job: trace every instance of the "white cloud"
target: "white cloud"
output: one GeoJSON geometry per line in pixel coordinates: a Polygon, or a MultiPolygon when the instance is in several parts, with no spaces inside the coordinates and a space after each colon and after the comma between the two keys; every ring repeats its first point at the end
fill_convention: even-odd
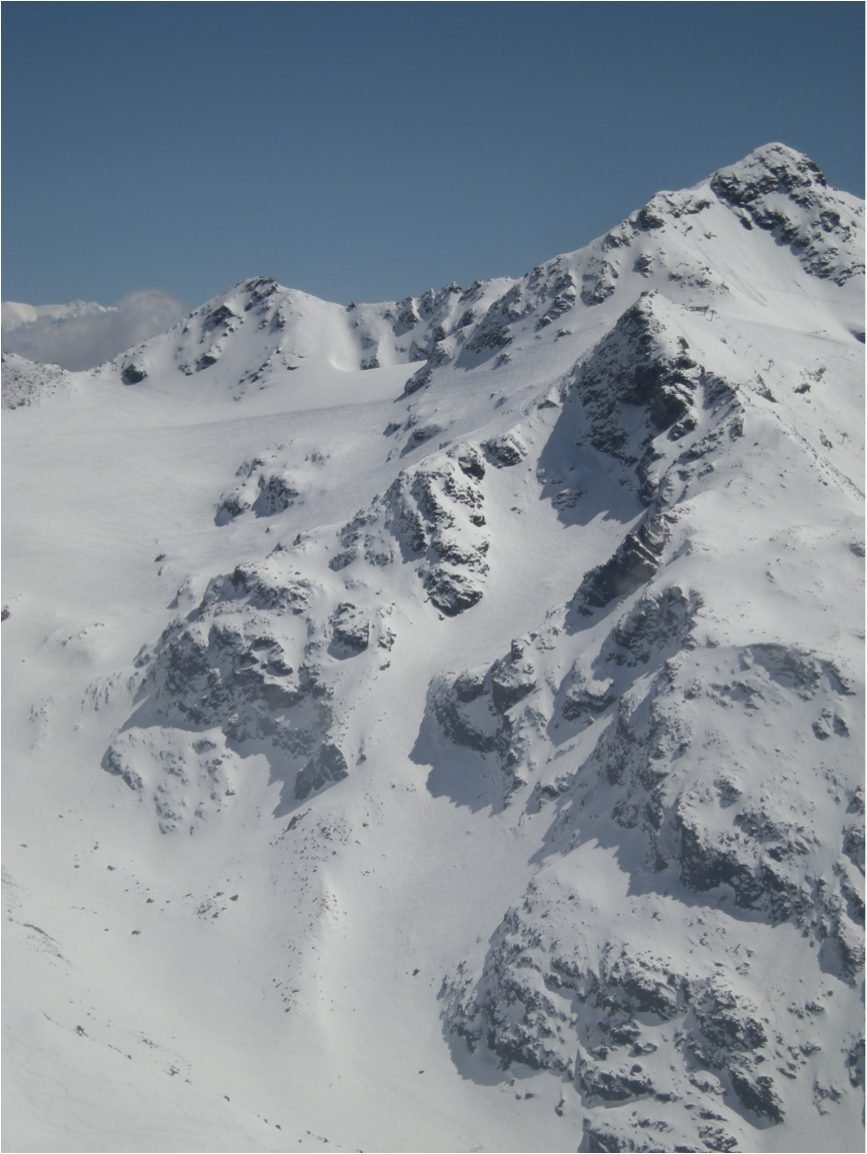
{"type": "Polygon", "coordinates": [[[188,311],[181,301],[159,290],[141,290],[127,295],[115,305],[108,307],[81,301],[55,306],[35,306],[3,301],[3,349],[41,363],[54,363],[70,370],[88,369],[110,359],[134,345],[168,328],[188,311]]]}

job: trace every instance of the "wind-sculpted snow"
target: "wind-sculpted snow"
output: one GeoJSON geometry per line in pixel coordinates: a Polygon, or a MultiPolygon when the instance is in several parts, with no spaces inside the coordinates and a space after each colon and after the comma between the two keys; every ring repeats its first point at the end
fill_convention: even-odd
{"type": "Polygon", "coordinates": [[[543,262],[525,276],[442,288],[391,303],[332,305],[259,276],[233,286],[165,333],[87,374],[4,360],[6,528],[4,762],[15,836],[6,838],[11,1014],[7,1145],[23,1149],[94,1148],[191,1149],[854,1150],[863,1148],[863,299],[860,203],[832,189],[807,158],[773,144],[682,192],[661,192],[587,248],[543,262]]]}

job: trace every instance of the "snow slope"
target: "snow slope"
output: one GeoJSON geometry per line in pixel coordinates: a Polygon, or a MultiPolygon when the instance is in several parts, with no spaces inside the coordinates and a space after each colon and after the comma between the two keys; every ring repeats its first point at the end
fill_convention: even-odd
{"type": "Polygon", "coordinates": [[[341,308],[259,277],[239,284],[167,331],[87,374],[4,362],[4,454],[5,1148],[19,1150],[856,1150],[863,1147],[863,204],[829,187],[810,160],[772,144],[686,192],[662,193],[598,241],[513,279],[449,287],[401,302],[341,308]]]}

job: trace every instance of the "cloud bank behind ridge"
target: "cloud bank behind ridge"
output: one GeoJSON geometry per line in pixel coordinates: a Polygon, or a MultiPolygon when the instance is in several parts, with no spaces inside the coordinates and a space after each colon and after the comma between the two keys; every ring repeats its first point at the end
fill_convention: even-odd
{"type": "Polygon", "coordinates": [[[93,302],[78,301],[65,305],[34,306],[15,302],[2,302],[2,334],[4,351],[13,352],[37,362],[57,364],[69,370],[89,369],[170,327],[186,313],[186,306],[177,298],[158,290],[140,290],[125,296],[114,306],[103,306],[93,302]]]}

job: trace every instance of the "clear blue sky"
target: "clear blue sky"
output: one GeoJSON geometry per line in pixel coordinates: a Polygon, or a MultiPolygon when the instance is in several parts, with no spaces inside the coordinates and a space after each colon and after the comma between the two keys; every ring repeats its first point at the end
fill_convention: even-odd
{"type": "Polygon", "coordinates": [[[769,140],[780,140],[813,156],[836,186],[864,195],[864,7],[857,3],[8,3],[3,4],[3,297],[41,304],[84,297],[110,303],[134,289],[161,288],[195,305],[241,278],[260,273],[334,301],[393,299],[447,282],[521,273],[549,256],[582,246],[661,189],[684,187],[769,140]]]}

